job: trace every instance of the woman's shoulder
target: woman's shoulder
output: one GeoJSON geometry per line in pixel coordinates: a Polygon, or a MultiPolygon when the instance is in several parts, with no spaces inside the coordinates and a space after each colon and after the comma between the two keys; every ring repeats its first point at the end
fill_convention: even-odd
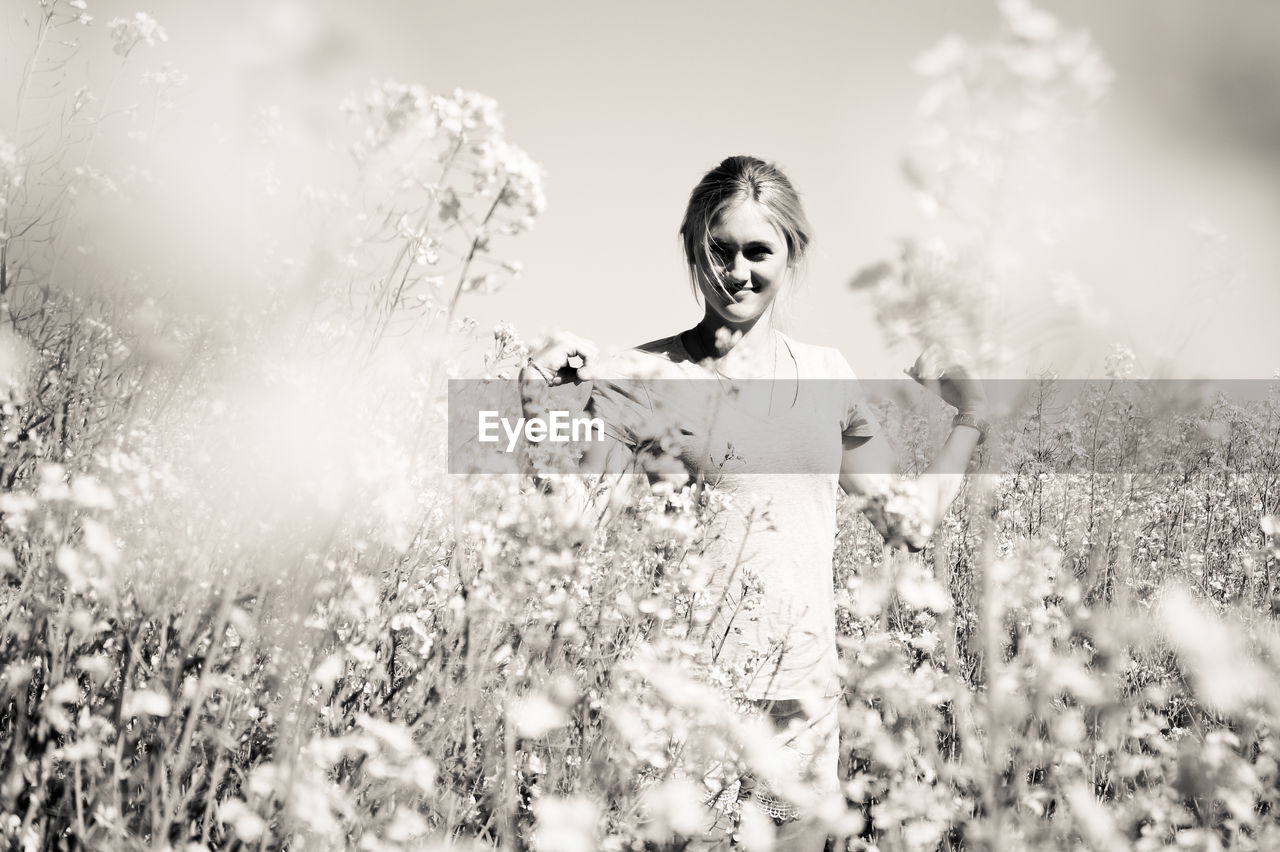
{"type": "Polygon", "coordinates": [[[633,351],[653,355],[673,363],[677,363],[692,360],[682,341],[682,332],[672,335],[647,342],[636,346],[633,351]]]}
{"type": "Polygon", "coordinates": [[[780,336],[791,350],[797,361],[801,374],[809,378],[822,379],[847,379],[855,377],[852,369],[842,352],[834,347],[806,343],[799,341],[779,331],[780,336]]]}
{"type": "Polygon", "coordinates": [[[677,334],[644,343],[606,358],[597,372],[600,377],[613,378],[685,378],[687,370],[692,364],[692,360],[681,342],[681,335],[677,334]]]}

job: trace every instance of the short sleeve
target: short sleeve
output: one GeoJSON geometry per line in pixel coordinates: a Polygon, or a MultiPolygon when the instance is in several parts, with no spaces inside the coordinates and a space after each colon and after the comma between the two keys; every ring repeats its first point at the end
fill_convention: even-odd
{"type": "Polygon", "coordinates": [[[835,364],[835,377],[840,380],[842,415],[841,423],[843,435],[849,437],[870,438],[880,433],[881,426],[871,409],[864,391],[853,370],[842,353],[833,349],[832,352],[835,364]]]}
{"type": "Polygon", "coordinates": [[[617,354],[598,369],[587,405],[588,413],[603,420],[605,434],[634,449],[643,443],[673,433],[688,433],[687,423],[696,421],[697,415],[707,410],[706,399],[697,395],[705,383],[687,381],[687,373],[667,359],[663,346],[676,338],[671,338],[617,354]]]}
{"type": "Polygon", "coordinates": [[[652,402],[647,388],[642,382],[622,380],[602,379],[594,381],[587,405],[587,413],[603,421],[606,434],[626,445],[633,448],[640,442],[640,436],[650,429],[654,415],[652,402]]]}

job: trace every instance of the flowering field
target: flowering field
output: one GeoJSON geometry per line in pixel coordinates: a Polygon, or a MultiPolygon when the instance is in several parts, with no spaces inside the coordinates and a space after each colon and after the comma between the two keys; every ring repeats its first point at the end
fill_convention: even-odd
{"type": "MultiPolygon", "coordinates": [[[[512,373],[529,349],[512,326],[477,330],[464,304],[520,276],[519,239],[545,207],[541,169],[505,135],[497,104],[483,96],[384,81],[338,105],[346,135],[316,143],[280,110],[200,129],[207,160],[194,168],[180,106],[187,75],[148,56],[168,35],[151,15],[97,22],[83,0],[43,0],[24,9],[30,52],[15,90],[17,121],[0,138],[0,837],[13,849],[679,849],[714,821],[710,844],[775,849],[775,824],[754,810],[701,804],[744,770],[769,779],[827,828],[836,849],[1280,849],[1280,581],[1280,396],[1177,414],[1143,393],[1132,358],[1118,349],[1105,382],[1050,434],[1041,416],[1007,419],[990,443],[1004,473],[977,473],[921,555],[886,547],[850,499],[841,506],[835,573],[845,690],[841,708],[843,800],[822,800],[785,772],[733,692],[742,676],[706,655],[698,604],[708,577],[699,556],[710,517],[735,508],[713,489],[623,481],[598,513],[577,479],[446,475],[446,380],[512,373]],[[113,59],[106,79],[76,79],[74,56],[92,48],[113,59]],[[1142,466],[1125,466],[1133,446],[1148,454],[1142,466]]],[[[856,275],[890,339],[972,341],[989,369],[1009,364],[997,301],[1007,278],[1001,252],[1055,213],[1030,205],[1060,144],[1106,93],[1110,72],[1087,36],[1022,3],[1004,3],[1002,30],[978,45],[949,36],[915,63],[927,86],[904,170],[938,228],[856,275]]],[[[927,455],[928,414],[896,406],[880,411],[911,469],[927,455]]],[[[1047,323],[1088,322],[1088,298],[1066,284],[1047,323]]],[[[746,618],[764,590],[745,572],[736,605],[746,618]]]]}

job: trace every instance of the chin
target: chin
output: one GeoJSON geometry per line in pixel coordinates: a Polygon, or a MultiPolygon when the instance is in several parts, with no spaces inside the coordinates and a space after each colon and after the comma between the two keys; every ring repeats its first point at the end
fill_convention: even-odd
{"type": "Polygon", "coordinates": [[[759,304],[754,299],[740,303],[720,303],[715,306],[715,312],[725,320],[735,323],[749,322],[758,319],[766,313],[770,303],[759,304]]]}

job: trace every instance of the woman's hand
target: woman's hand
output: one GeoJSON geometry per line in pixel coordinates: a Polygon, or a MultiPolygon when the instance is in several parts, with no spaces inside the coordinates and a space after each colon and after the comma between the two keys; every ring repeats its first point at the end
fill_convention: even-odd
{"type": "Polygon", "coordinates": [[[556,332],[531,355],[526,371],[536,372],[552,387],[580,381],[589,377],[589,366],[597,357],[598,351],[595,345],[589,341],[568,333],[556,332]]]}
{"type": "Polygon", "coordinates": [[[963,352],[957,351],[948,353],[934,343],[924,350],[913,365],[904,371],[911,378],[938,395],[945,402],[953,406],[962,414],[984,415],[987,408],[987,397],[981,380],[973,377],[967,358],[963,352]]]}

